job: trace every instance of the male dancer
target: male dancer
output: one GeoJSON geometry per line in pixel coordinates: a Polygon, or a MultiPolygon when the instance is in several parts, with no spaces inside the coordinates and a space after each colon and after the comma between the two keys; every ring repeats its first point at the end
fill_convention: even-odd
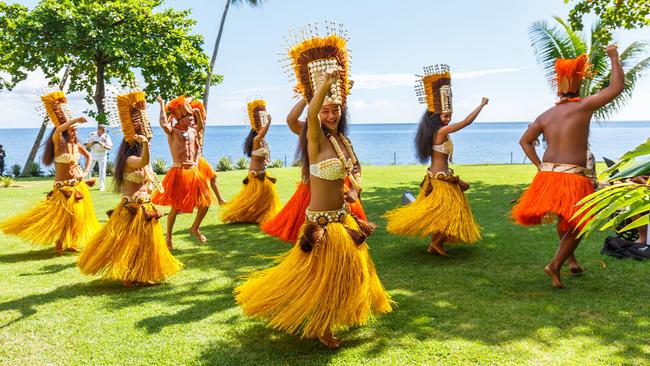
{"type": "Polygon", "coordinates": [[[169,102],[166,107],[163,98],[157,97],[161,107],[160,118],[160,124],[167,137],[168,142],[173,161],[172,167],[167,173],[162,183],[163,190],[156,191],[151,200],[156,204],[171,206],[167,221],[166,241],[169,248],[173,249],[172,236],[173,227],[178,213],[190,213],[197,207],[197,214],[189,232],[202,243],[206,243],[206,237],[200,233],[200,225],[208,210],[211,200],[209,188],[206,181],[197,168],[198,152],[200,147],[197,131],[193,126],[195,122],[194,117],[201,114],[191,108],[188,100],[181,96],[169,102]],[[170,123],[172,119],[176,120],[175,124],[170,123]],[[170,113],[169,119],[166,113],[170,113]]]}
{"type": "Polygon", "coordinates": [[[518,223],[524,225],[538,225],[552,214],[558,215],[557,231],[560,238],[560,245],[553,259],[543,270],[551,277],[553,287],[564,288],[560,275],[560,269],[564,262],[568,260],[571,273],[582,273],[583,271],[573,254],[580,241],[577,237],[579,218],[571,220],[577,209],[575,205],[584,197],[594,191],[586,166],[590,120],[594,111],[608,104],[622,92],[624,87],[624,74],[615,45],[608,45],[606,50],[611,62],[611,79],[609,85],[596,94],[581,98],[579,94],[582,80],[588,72],[589,67],[586,54],[573,59],[556,59],[556,69],[559,100],[556,105],[540,115],[521,137],[520,144],[529,160],[538,168],[538,172],[530,186],[513,209],[513,216],[518,223]],[[536,152],[534,142],[541,133],[545,136],[547,144],[542,163],[536,152]]]}

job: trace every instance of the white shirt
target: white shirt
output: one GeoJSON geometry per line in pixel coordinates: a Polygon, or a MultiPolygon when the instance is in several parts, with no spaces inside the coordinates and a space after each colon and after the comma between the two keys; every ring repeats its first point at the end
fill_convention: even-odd
{"type": "Polygon", "coordinates": [[[112,141],[107,133],[105,131],[100,137],[95,130],[90,135],[88,139],[88,143],[92,145],[90,149],[93,155],[104,155],[107,151],[111,149],[113,145],[112,141]],[[98,143],[100,142],[107,146],[107,149],[98,143]]]}

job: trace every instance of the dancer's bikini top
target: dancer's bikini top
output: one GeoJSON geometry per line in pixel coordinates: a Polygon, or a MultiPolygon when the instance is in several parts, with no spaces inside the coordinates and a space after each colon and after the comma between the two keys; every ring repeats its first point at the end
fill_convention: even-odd
{"type": "Polygon", "coordinates": [[[78,149],[77,145],[73,145],[72,152],[67,153],[63,153],[55,157],[54,160],[56,163],[73,164],[78,163],[80,155],[78,151],[78,149]]]}
{"type": "Polygon", "coordinates": [[[153,172],[148,164],[145,168],[136,170],[129,172],[125,172],[123,175],[124,180],[126,180],[138,184],[148,183],[154,181],[153,176],[153,172]]]}
{"type": "Polygon", "coordinates": [[[310,164],[309,169],[311,175],[327,180],[335,180],[344,179],[347,175],[346,171],[338,158],[330,158],[314,164],[310,164]]]}
{"type": "Polygon", "coordinates": [[[451,155],[453,151],[453,144],[450,138],[448,137],[447,136],[447,140],[441,144],[435,145],[432,146],[432,150],[435,151],[439,152],[446,155],[451,155]]]}
{"type": "Polygon", "coordinates": [[[256,150],[253,150],[251,153],[252,156],[260,157],[264,158],[268,156],[269,154],[269,153],[266,147],[263,146],[256,150]]]}

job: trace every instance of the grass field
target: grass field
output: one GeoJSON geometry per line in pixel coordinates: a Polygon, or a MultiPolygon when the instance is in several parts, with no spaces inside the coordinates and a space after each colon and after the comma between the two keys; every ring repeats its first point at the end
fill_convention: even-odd
{"type": "MultiPolygon", "coordinates": [[[[341,349],[331,352],[316,341],[304,340],[266,328],[262,322],[246,318],[233,301],[232,291],[243,273],[270,265],[269,257],[287,251],[289,245],[263,235],[255,225],[221,225],[217,220],[218,207],[211,208],[203,225],[209,243],[197,246],[186,230],[194,216],[181,215],[176,225],[174,254],[186,265],[184,270],[158,286],[133,289],[81,275],[75,266],[76,255],[55,256],[53,247],[38,247],[0,234],[0,363],[8,365],[69,365],[82,364],[161,365],[198,364],[233,365],[297,364],[301,365],[514,364],[600,364],[607,365],[650,364],[650,315],[648,298],[650,280],[648,263],[613,259],[599,255],[604,235],[593,235],[576,252],[587,272],[582,277],[563,276],[568,289],[554,290],[542,269],[556,250],[557,242],[552,225],[527,229],[513,225],[508,217],[512,199],[517,198],[535,172],[533,166],[457,166],[456,171],[473,186],[467,193],[476,217],[484,229],[484,239],[476,245],[450,247],[451,258],[445,259],[426,254],[428,241],[387,235],[382,214],[399,203],[403,190],[416,192],[425,168],[418,166],[364,167],[364,205],[370,219],[381,226],[369,241],[380,278],[398,305],[394,311],[365,326],[338,333],[345,343],[341,349]]],[[[49,179],[18,180],[19,187],[0,189],[0,220],[23,210],[28,205],[43,198],[52,185],[49,179]]],[[[299,175],[298,168],[272,169],[283,202],[292,194],[299,175]]],[[[104,212],[117,204],[118,195],[91,191],[99,219],[105,222],[104,212]]],[[[243,172],[222,173],[219,178],[226,197],[231,197],[239,190],[243,172]]]]}

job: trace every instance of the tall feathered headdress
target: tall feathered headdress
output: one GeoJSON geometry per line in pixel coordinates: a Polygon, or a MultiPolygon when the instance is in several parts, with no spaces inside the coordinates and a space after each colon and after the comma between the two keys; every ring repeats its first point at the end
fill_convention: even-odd
{"type": "Polygon", "coordinates": [[[588,77],[591,66],[588,61],[588,57],[585,53],[576,58],[570,59],[566,59],[560,58],[556,59],[555,65],[557,89],[558,95],[574,93],[579,93],[582,81],[586,77],[588,77]]]}
{"type": "Polygon", "coordinates": [[[259,131],[265,124],[269,122],[265,120],[266,116],[266,102],[262,99],[255,99],[247,103],[247,114],[251,129],[259,131]]]}
{"type": "Polygon", "coordinates": [[[310,23],[296,31],[290,29],[288,37],[285,37],[287,52],[283,67],[296,84],[295,89],[309,102],[324,79],[323,75],[326,70],[338,67],[342,70],[339,74],[339,80],[333,85],[325,100],[324,104],[337,104],[344,105],[350,88],[349,75],[350,70],[349,51],[346,46],[349,40],[347,33],[342,24],[325,21],[325,34],[321,36],[319,32],[318,23],[310,23]]]}
{"type": "Polygon", "coordinates": [[[451,74],[449,66],[444,64],[440,64],[433,66],[424,66],[424,75],[416,75],[418,79],[415,86],[416,94],[420,103],[427,104],[428,111],[432,113],[451,113],[453,110],[452,101],[451,78],[451,74]]]}
{"type": "Polygon", "coordinates": [[[46,90],[44,95],[40,97],[47,115],[49,119],[56,128],[69,120],[73,118],[64,92],[60,90],[46,90]]]}
{"type": "Polygon", "coordinates": [[[108,89],[104,102],[104,108],[107,113],[109,126],[120,125],[123,132],[125,141],[130,144],[135,142],[135,135],[142,135],[149,139],[153,138],[153,134],[147,112],[147,106],[145,94],[135,83],[129,88],[124,89],[117,87],[112,87],[108,89]]]}

